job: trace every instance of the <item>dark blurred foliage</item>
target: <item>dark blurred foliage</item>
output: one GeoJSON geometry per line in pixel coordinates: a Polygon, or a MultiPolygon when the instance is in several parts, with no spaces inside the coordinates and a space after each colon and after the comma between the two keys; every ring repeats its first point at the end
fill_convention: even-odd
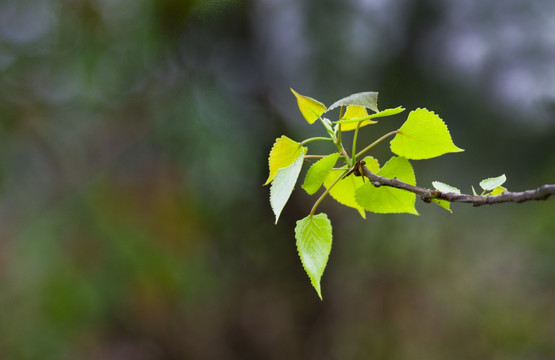
{"type": "MultiPolygon", "coordinates": [[[[440,114],[464,152],[414,164],[420,186],[439,179],[468,191],[483,178],[507,173],[509,190],[532,188],[555,180],[555,2],[548,0],[461,1],[413,0],[226,1],[222,0],[3,0],[0,11],[0,359],[555,359],[555,201],[475,208],[455,204],[454,215],[426,204],[417,204],[422,216],[370,214],[365,222],[353,211],[326,199],[321,209],[329,213],[334,227],[334,246],[323,280],[324,303],[319,301],[298,261],[293,234],[294,222],[307,214],[314,201],[301,191],[295,192],[276,227],[268,201],[269,189],[260,187],[267,175],[267,156],[274,139],[283,134],[299,140],[322,131],[303,122],[288,87],[327,103],[357,91],[380,91],[380,106],[426,107],[440,114]]],[[[362,138],[371,139],[402,123],[401,116],[364,129],[362,138]]],[[[374,153],[383,164],[390,155],[385,144],[374,153]]]]}

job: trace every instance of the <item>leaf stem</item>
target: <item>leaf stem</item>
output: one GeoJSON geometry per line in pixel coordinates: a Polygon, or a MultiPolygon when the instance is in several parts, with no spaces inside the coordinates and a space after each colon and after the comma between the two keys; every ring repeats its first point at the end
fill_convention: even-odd
{"type": "Polygon", "coordinates": [[[359,130],[360,126],[361,123],[358,123],[354,133],[353,139],[352,150],[352,156],[353,162],[356,162],[357,157],[356,152],[356,147],[358,135],[359,130]]]}
{"type": "Polygon", "coordinates": [[[325,155],[304,155],[304,158],[316,158],[320,159],[325,157],[325,155]]]}
{"type": "Polygon", "coordinates": [[[398,130],[394,130],[396,131],[392,131],[384,135],[362,150],[358,153],[357,152],[356,156],[353,158],[356,159],[362,155],[366,152],[371,149],[379,143],[388,137],[392,136],[398,133],[398,130]]]}
{"type": "Polygon", "coordinates": [[[334,141],[330,138],[324,137],[312,137],[314,138],[309,138],[304,140],[301,142],[300,143],[301,146],[314,141],[327,141],[332,142],[334,141]]]}
{"type": "MultiPolygon", "coordinates": [[[[337,127],[337,141],[336,145],[337,147],[343,155],[345,159],[344,159],[349,166],[352,166],[352,161],[350,157],[348,155],[342,143],[342,134],[341,125],[336,125],[337,127]]],[[[340,108],[339,119],[340,121],[343,116],[345,112],[345,106],[341,106],[340,108]]]]}
{"type": "Polygon", "coordinates": [[[334,181],[317,200],[311,210],[309,216],[311,217],[315,214],[316,209],[323,199],[327,196],[330,191],[343,177],[349,170],[348,169],[344,171],[343,171],[341,175],[335,180],[334,181]]]}
{"type": "MultiPolygon", "coordinates": [[[[337,133],[337,140],[340,145],[342,142],[342,134],[341,125],[336,125],[337,133]]],[[[341,106],[340,109],[339,120],[343,116],[345,108],[345,106],[341,106]]]]}

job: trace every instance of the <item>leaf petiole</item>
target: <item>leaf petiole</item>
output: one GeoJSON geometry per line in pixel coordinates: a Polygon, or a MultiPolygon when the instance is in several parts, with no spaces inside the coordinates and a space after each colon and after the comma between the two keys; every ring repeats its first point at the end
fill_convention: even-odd
{"type": "Polygon", "coordinates": [[[358,153],[356,155],[353,160],[356,161],[356,159],[371,149],[382,141],[388,137],[395,135],[398,133],[398,130],[394,130],[396,131],[392,131],[384,135],[362,150],[358,153]]]}
{"type": "Polygon", "coordinates": [[[356,146],[357,142],[358,134],[360,127],[361,123],[358,123],[354,133],[352,147],[352,156],[353,162],[356,161],[357,156],[356,153],[356,146]]]}
{"type": "Polygon", "coordinates": [[[333,139],[325,137],[312,137],[314,138],[309,138],[304,140],[301,142],[300,143],[301,146],[314,141],[326,141],[333,142],[333,139]]]}

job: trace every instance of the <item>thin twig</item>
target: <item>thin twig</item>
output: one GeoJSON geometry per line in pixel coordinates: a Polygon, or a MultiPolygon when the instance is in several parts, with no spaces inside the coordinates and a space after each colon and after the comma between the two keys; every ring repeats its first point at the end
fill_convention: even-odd
{"type": "Polygon", "coordinates": [[[451,202],[470,203],[477,207],[482,205],[504,203],[510,202],[519,203],[532,200],[545,200],[555,193],[555,184],[545,184],[534,190],[528,190],[521,192],[512,192],[504,191],[501,195],[483,196],[477,196],[465,194],[449,193],[443,192],[436,190],[432,190],[408,184],[397,179],[390,179],[375,174],[366,167],[362,166],[363,173],[375,187],[383,186],[387,186],[406,190],[417,194],[423,201],[428,203],[435,199],[445,200],[451,202]]]}

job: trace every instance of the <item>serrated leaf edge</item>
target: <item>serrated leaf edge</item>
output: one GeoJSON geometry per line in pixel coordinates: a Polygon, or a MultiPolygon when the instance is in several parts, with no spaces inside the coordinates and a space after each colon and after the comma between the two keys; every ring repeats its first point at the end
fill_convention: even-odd
{"type": "Polygon", "coordinates": [[[301,151],[306,153],[307,149],[306,147],[302,147],[302,145],[298,142],[289,138],[289,137],[283,135],[277,138],[276,138],[269,153],[268,158],[268,167],[269,173],[268,178],[264,184],[262,185],[265,186],[269,184],[273,181],[273,179],[279,170],[279,169],[287,167],[291,165],[297,158],[296,156],[293,160],[293,161],[285,166],[279,167],[281,168],[276,169],[275,173],[272,174],[272,169],[271,164],[272,154],[275,150],[278,143],[281,139],[286,139],[297,144],[298,144],[298,148],[294,152],[299,151],[299,148],[302,148],[301,151]]]}
{"type": "Polygon", "coordinates": [[[430,157],[421,157],[415,158],[411,157],[407,157],[407,159],[414,160],[425,160],[444,155],[448,153],[452,153],[461,152],[465,151],[465,150],[457,146],[454,142],[448,127],[444,120],[437,114],[433,111],[429,110],[426,108],[417,108],[414,110],[410,111],[406,121],[401,126],[398,131],[397,135],[390,141],[390,148],[393,153],[400,156],[404,156],[397,153],[398,152],[393,151],[392,144],[399,135],[404,136],[410,136],[405,134],[401,130],[402,128],[409,119],[412,113],[421,110],[428,112],[434,115],[439,119],[441,123],[445,128],[446,130],[452,145],[456,150],[452,150],[441,154],[430,157]]]}
{"type": "MultiPolygon", "coordinates": [[[[319,214],[306,217],[297,221],[295,229],[295,236],[297,252],[303,268],[306,274],[307,274],[312,285],[321,300],[323,299],[321,292],[321,279],[327,266],[331,252],[331,248],[333,244],[333,228],[331,222],[328,217],[326,213],[319,213],[319,214]],[[309,273],[302,256],[299,245],[299,239],[297,239],[297,227],[299,226],[299,222],[308,218],[310,218],[310,221],[313,222],[313,218],[321,216],[322,215],[326,219],[329,225],[330,231],[330,252],[327,253],[321,273],[319,275],[318,279],[313,279],[309,273]]],[[[305,226],[303,230],[307,227],[305,226]]]]}
{"type": "Polygon", "coordinates": [[[290,190],[286,197],[285,202],[284,200],[283,205],[277,204],[281,206],[277,210],[274,206],[275,204],[274,202],[276,181],[272,181],[272,184],[270,190],[270,204],[273,211],[276,217],[275,224],[277,224],[279,218],[293,191],[299,176],[302,169],[302,164],[304,160],[305,151],[305,147],[301,152],[301,153],[294,162],[290,165],[286,167],[279,169],[274,178],[278,176],[279,173],[290,167],[297,165],[299,168],[296,175],[290,190]],[[298,161],[301,164],[297,164],[298,161]]]}
{"type": "Polygon", "coordinates": [[[503,185],[506,181],[507,179],[505,173],[501,175],[496,177],[487,178],[482,180],[479,184],[482,189],[486,191],[491,191],[495,189],[497,187],[503,185]],[[491,186],[484,187],[484,183],[488,183],[486,182],[494,182],[492,183],[496,186],[489,185],[491,186]]]}
{"type": "Polygon", "coordinates": [[[344,106],[355,105],[362,106],[375,112],[379,112],[377,105],[378,99],[378,92],[367,91],[365,92],[361,92],[352,94],[348,96],[338,100],[331,105],[327,108],[326,112],[328,112],[340,106],[344,106]],[[372,96],[375,94],[376,98],[376,102],[375,109],[371,107],[364,105],[359,104],[361,103],[348,103],[357,96],[372,96]]]}
{"type": "Polygon", "coordinates": [[[439,181],[432,181],[432,184],[436,190],[446,193],[450,193],[449,192],[460,194],[461,193],[460,189],[459,189],[455,187],[439,181]],[[446,188],[450,190],[448,191],[442,190],[441,187],[445,187],[446,188]]]}

